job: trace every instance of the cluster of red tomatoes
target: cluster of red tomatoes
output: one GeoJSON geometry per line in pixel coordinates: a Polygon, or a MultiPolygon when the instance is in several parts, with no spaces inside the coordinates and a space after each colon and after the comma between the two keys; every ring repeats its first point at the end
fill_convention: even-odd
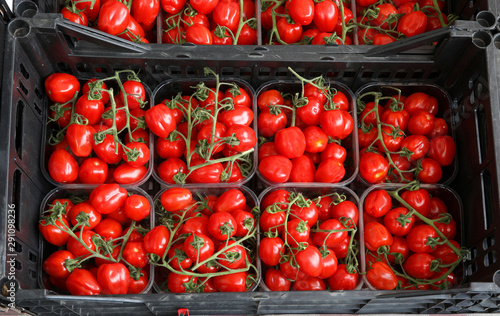
{"type": "Polygon", "coordinates": [[[353,19],[353,14],[349,8],[350,1],[330,0],[317,1],[309,0],[264,0],[261,2],[262,8],[261,16],[262,30],[267,31],[266,40],[269,44],[301,44],[324,45],[330,43],[352,45],[352,40],[347,33],[349,29],[346,24],[353,19]]]}
{"type": "Polygon", "coordinates": [[[255,243],[256,223],[250,207],[252,202],[248,201],[243,191],[239,189],[220,190],[224,192],[218,196],[213,194],[202,196],[206,191],[200,189],[192,191],[185,188],[170,188],[159,194],[160,216],[159,222],[163,223],[149,232],[150,238],[155,241],[153,264],[157,266],[155,279],[161,290],[177,293],[194,292],[241,292],[249,290],[256,282],[257,268],[251,263],[255,261],[255,243]],[[197,192],[199,197],[193,197],[197,192]]]}
{"type": "Polygon", "coordinates": [[[258,123],[259,135],[268,140],[259,147],[259,174],[267,181],[272,183],[295,182],[314,182],[337,183],[344,179],[346,172],[344,165],[348,153],[341,143],[352,133],[354,122],[349,110],[352,110],[348,97],[342,92],[334,89],[320,88],[317,84],[306,83],[303,88],[303,93],[299,99],[290,94],[283,93],[276,89],[270,89],[259,93],[257,102],[259,110],[258,123]]]}
{"type": "Polygon", "coordinates": [[[439,112],[437,98],[423,92],[415,92],[406,97],[400,94],[392,96],[384,96],[377,92],[369,92],[358,97],[358,111],[362,110],[359,116],[360,127],[358,131],[359,147],[361,151],[359,172],[363,179],[370,183],[391,182],[410,182],[415,178],[424,183],[437,183],[443,178],[443,169],[453,164],[456,151],[456,146],[445,120],[436,116],[439,112]],[[362,99],[374,100],[365,104],[362,99]]]}
{"type": "Polygon", "coordinates": [[[253,0],[178,0],[161,0],[161,6],[167,15],[163,17],[163,24],[162,43],[176,44],[188,42],[200,45],[251,45],[257,43],[257,22],[255,16],[255,4],[253,0]]]}
{"type": "Polygon", "coordinates": [[[234,83],[219,83],[216,87],[210,88],[202,83],[191,95],[186,91],[162,102],[151,109],[158,112],[150,123],[146,115],[146,121],[151,129],[158,137],[155,142],[155,150],[160,159],[161,163],[157,164],[155,171],[159,178],[167,184],[184,183],[217,183],[222,182],[231,183],[243,181],[249,174],[253,164],[253,152],[257,140],[253,125],[254,115],[252,107],[253,97],[245,88],[234,83]],[[163,112],[167,112],[174,117],[169,127],[161,133],[155,131],[154,125],[158,124],[158,118],[164,116],[163,112]]]}
{"type": "Polygon", "coordinates": [[[261,208],[260,227],[262,236],[259,246],[259,253],[260,259],[263,264],[263,279],[266,287],[273,291],[306,290],[326,290],[328,284],[329,290],[353,290],[358,284],[358,278],[355,239],[356,227],[359,217],[357,205],[336,192],[316,197],[313,201],[299,192],[276,189],[264,195],[261,201],[261,208]]]}
{"type": "Polygon", "coordinates": [[[398,199],[394,201],[386,190],[380,189],[371,191],[364,200],[364,242],[366,249],[366,278],[371,286],[379,290],[406,289],[436,289],[449,288],[458,284],[454,270],[462,260],[463,252],[458,242],[454,240],[457,234],[457,224],[448,212],[446,204],[437,196],[430,197],[428,190],[420,189],[412,191],[404,191],[398,199]],[[409,211],[409,206],[415,210],[409,211]]]}
{"type": "Polygon", "coordinates": [[[399,39],[411,37],[426,32],[448,26],[451,22],[446,15],[442,13],[446,1],[442,0],[389,0],[356,0],[356,9],[358,20],[358,29],[357,33],[359,44],[382,45],[393,42],[399,39]]]}
{"type": "Polygon", "coordinates": [[[143,43],[156,42],[156,37],[154,28],[160,7],[160,2],[157,0],[132,0],[128,1],[108,0],[70,0],[61,11],[63,17],[73,22],[86,26],[93,25],[98,29],[107,33],[130,41],[143,43]]]}
{"type": "Polygon", "coordinates": [[[100,184],[114,182],[122,184],[137,183],[144,179],[148,172],[147,165],[150,159],[149,134],[144,120],[145,112],[141,108],[145,102],[146,90],[144,86],[138,79],[121,82],[118,73],[116,76],[104,79],[89,79],[80,90],[80,82],[73,75],[62,73],[54,73],[45,79],[45,91],[54,104],[50,106],[48,144],[52,146],[46,146],[46,154],[50,154],[47,165],[49,175],[55,182],[63,183],[100,184]],[[115,83],[120,81],[120,87],[115,95],[106,85],[115,83]]]}
{"type": "MultiPolygon", "coordinates": [[[[60,248],[46,257],[43,263],[43,271],[48,275],[46,287],[51,288],[56,287],[61,290],[77,295],[120,294],[137,294],[146,290],[149,282],[149,272],[148,259],[146,251],[147,243],[141,233],[144,229],[136,223],[147,220],[150,215],[152,206],[145,194],[130,192],[116,184],[103,184],[92,190],[86,201],[74,204],[71,198],[60,198],[52,200],[39,223],[39,230],[47,242],[60,248]]],[[[79,198],[85,197],[79,194],[79,198]]]]}

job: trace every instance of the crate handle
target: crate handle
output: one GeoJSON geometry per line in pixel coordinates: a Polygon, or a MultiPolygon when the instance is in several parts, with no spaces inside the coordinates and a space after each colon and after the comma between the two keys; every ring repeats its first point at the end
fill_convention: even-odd
{"type": "Polygon", "coordinates": [[[144,53],[150,50],[146,45],[136,43],[108,34],[104,32],[77,24],[63,18],[56,18],[55,23],[56,29],[66,36],[59,36],[64,43],[69,52],[73,54],[78,51],[78,47],[70,37],[80,40],[84,40],[104,47],[115,48],[128,53],[144,53]]]}
{"type": "Polygon", "coordinates": [[[413,37],[401,40],[396,41],[385,45],[377,46],[371,49],[366,53],[365,57],[381,57],[390,56],[415,48],[420,47],[427,44],[439,41],[449,36],[452,30],[452,27],[445,27],[429,32],[424,33],[413,37]]]}

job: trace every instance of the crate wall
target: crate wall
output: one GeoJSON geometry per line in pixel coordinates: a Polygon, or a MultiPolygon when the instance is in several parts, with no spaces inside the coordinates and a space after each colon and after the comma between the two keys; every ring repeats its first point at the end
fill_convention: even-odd
{"type": "MultiPolygon", "coordinates": [[[[499,40],[496,36],[492,44],[482,48],[472,42],[472,32],[455,30],[445,37],[432,54],[400,54],[381,57],[370,57],[360,50],[343,47],[319,47],[314,53],[298,47],[293,54],[281,46],[274,49],[233,47],[221,54],[218,47],[208,47],[202,52],[192,47],[131,46],[124,49],[123,42],[105,38],[105,47],[99,45],[101,38],[93,38],[93,33],[73,28],[61,19],[21,19],[14,20],[8,27],[2,86],[2,106],[0,110],[0,128],[4,137],[0,138],[0,158],[7,162],[0,167],[0,207],[6,209],[8,204],[16,204],[15,267],[20,290],[15,294],[18,305],[32,312],[43,315],[99,314],[122,315],[123,311],[157,315],[176,314],[179,308],[189,308],[191,314],[354,313],[389,313],[494,312],[499,311],[499,278],[496,273],[499,268],[499,189],[496,163],[500,150],[498,123],[500,106],[497,86],[500,79],[494,67],[500,63],[499,40]],[[460,194],[464,205],[466,228],[464,235],[465,245],[473,251],[466,263],[466,279],[462,288],[433,292],[363,291],[308,293],[271,293],[267,292],[170,295],[164,294],[88,298],[61,296],[39,289],[36,274],[39,257],[37,222],[40,202],[52,188],[40,171],[40,139],[43,126],[42,113],[48,101],[43,88],[44,79],[53,72],[68,72],[78,77],[105,76],[121,69],[134,69],[153,90],[163,80],[178,77],[200,77],[207,65],[223,76],[241,78],[251,83],[254,88],[272,79],[288,79],[292,77],[286,67],[291,67],[307,78],[319,75],[345,83],[354,91],[365,83],[376,81],[399,82],[427,82],[439,84],[448,91],[454,101],[450,115],[457,121],[459,172],[451,186],[460,194]]],[[[6,260],[0,260],[0,285],[5,284],[9,270],[6,260]]],[[[0,236],[7,236],[7,217],[0,216],[0,236]]],[[[144,187],[154,193],[158,186],[150,182],[144,187]]],[[[0,256],[7,258],[6,247],[0,247],[0,256]]]]}

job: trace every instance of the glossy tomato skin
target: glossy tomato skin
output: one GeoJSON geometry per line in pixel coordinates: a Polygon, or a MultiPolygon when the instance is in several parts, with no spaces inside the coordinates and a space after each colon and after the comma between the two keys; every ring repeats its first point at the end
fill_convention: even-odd
{"type": "Polygon", "coordinates": [[[192,199],[192,195],[191,191],[185,188],[171,188],[166,190],[162,193],[160,197],[161,203],[167,212],[176,212],[181,210],[187,207],[190,203],[192,199]]]}
{"type": "Polygon", "coordinates": [[[73,271],[70,275],[66,280],[66,285],[70,293],[74,295],[97,295],[101,293],[102,289],[96,278],[90,271],[83,269],[78,268],[73,270],[73,271]]]}
{"type": "Polygon", "coordinates": [[[368,280],[372,286],[378,289],[383,290],[391,290],[395,289],[398,283],[397,278],[395,274],[387,264],[383,262],[375,262],[368,271],[366,275],[368,280]]]}
{"type": "Polygon", "coordinates": [[[283,41],[288,44],[292,44],[297,42],[300,38],[303,30],[301,25],[297,23],[287,21],[287,18],[283,17],[282,17],[278,19],[277,24],[278,33],[282,41],[283,41]]]}
{"type": "Polygon", "coordinates": [[[335,158],[328,158],[328,159],[321,161],[317,169],[315,174],[315,178],[316,182],[338,183],[344,178],[345,174],[345,169],[343,163],[335,158]]]}
{"type": "Polygon", "coordinates": [[[213,239],[221,241],[225,241],[232,237],[236,234],[236,230],[237,226],[233,216],[227,212],[215,212],[209,217],[208,226],[208,230],[213,239]]]}
{"type": "Polygon", "coordinates": [[[213,43],[213,38],[209,28],[204,25],[200,24],[194,24],[190,26],[189,26],[186,32],[186,41],[194,44],[201,45],[212,45],[213,43]]]}
{"type": "Polygon", "coordinates": [[[292,168],[289,181],[293,182],[313,182],[316,171],[314,164],[310,158],[305,155],[300,156],[300,157],[292,159],[292,168]]]}
{"type": "Polygon", "coordinates": [[[184,250],[187,256],[195,262],[201,262],[209,258],[214,252],[214,244],[211,238],[205,235],[198,233],[194,233],[184,240],[184,250]],[[196,247],[192,244],[196,238],[196,247]]]}
{"type": "Polygon", "coordinates": [[[158,176],[164,181],[171,184],[175,184],[174,176],[179,173],[187,174],[187,166],[184,161],[178,158],[170,158],[158,164],[158,176]]]}
{"type": "Polygon", "coordinates": [[[248,272],[237,272],[231,274],[216,276],[213,278],[213,282],[214,286],[218,291],[223,292],[243,292],[247,291],[247,280],[248,272]]]}
{"type": "Polygon", "coordinates": [[[66,131],[66,135],[70,149],[75,156],[82,157],[86,157],[90,155],[92,151],[92,145],[94,141],[93,137],[96,131],[92,126],[73,123],[69,125],[66,131]]]}
{"type": "Polygon", "coordinates": [[[114,0],[109,0],[104,3],[101,8],[99,12],[99,16],[98,21],[99,29],[109,34],[113,35],[117,35],[125,30],[129,23],[131,15],[127,7],[122,3],[118,1],[114,0]]]}
{"type": "Polygon", "coordinates": [[[317,247],[310,245],[306,248],[296,253],[296,261],[300,268],[300,270],[309,276],[313,277],[317,277],[321,274],[323,267],[323,263],[322,256],[317,247]]]}
{"type": "Polygon", "coordinates": [[[375,221],[372,221],[365,224],[364,235],[365,245],[367,249],[371,251],[376,252],[379,247],[384,246],[390,246],[393,242],[393,237],[391,233],[387,229],[385,226],[375,221]]]}
{"type": "Polygon", "coordinates": [[[80,90],[80,84],[76,77],[72,75],[64,73],[53,73],[46,78],[44,82],[45,90],[50,99],[54,102],[63,103],[70,101],[74,96],[76,92],[80,90]]]}
{"type": "Polygon", "coordinates": [[[288,158],[296,158],[301,156],[304,154],[306,147],[306,140],[303,131],[297,127],[293,126],[281,130],[276,133],[275,138],[275,144],[278,151],[282,155],[288,158]]]}
{"type": "Polygon", "coordinates": [[[435,160],[442,166],[448,166],[453,163],[456,152],[456,145],[452,137],[447,135],[444,135],[433,138],[430,142],[428,155],[435,160]]]}
{"type": "Polygon", "coordinates": [[[122,207],[127,197],[127,190],[121,187],[117,184],[102,184],[94,189],[91,193],[89,200],[92,205],[96,210],[102,214],[108,214],[113,212],[117,210],[122,207]]]}
{"type": "Polygon", "coordinates": [[[392,206],[392,202],[391,198],[388,193],[384,190],[374,190],[369,193],[365,198],[364,203],[364,211],[370,215],[377,218],[381,217],[391,210],[392,206]]]}
{"type": "Polygon", "coordinates": [[[102,264],[98,269],[97,274],[97,278],[100,285],[102,289],[101,294],[127,294],[130,274],[128,270],[124,264],[120,263],[110,263],[108,264],[102,264]]]}
{"type": "Polygon", "coordinates": [[[422,33],[426,31],[427,25],[427,16],[421,11],[413,11],[415,12],[408,13],[402,16],[398,22],[397,31],[403,34],[407,37],[411,37],[422,33]]]}
{"type": "Polygon", "coordinates": [[[84,160],[81,164],[79,170],[79,178],[81,183],[88,184],[104,184],[108,176],[108,165],[100,159],[91,157],[84,160]]]}
{"type": "Polygon", "coordinates": [[[145,166],[141,166],[135,167],[129,164],[125,163],[120,165],[114,170],[113,175],[114,180],[119,184],[130,184],[138,182],[146,176],[148,170],[145,166]]]}
{"type": "Polygon", "coordinates": [[[284,244],[283,240],[279,237],[264,237],[259,245],[259,255],[262,262],[269,266],[274,266],[278,265],[282,254],[284,254],[284,244]]]}
{"type": "Polygon", "coordinates": [[[361,156],[360,161],[359,171],[361,175],[364,179],[370,183],[378,183],[384,180],[389,170],[389,164],[386,158],[380,154],[372,152],[366,152],[361,156]]]}
{"type": "Polygon", "coordinates": [[[215,212],[228,212],[230,213],[239,209],[244,209],[246,205],[247,201],[245,196],[241,190],[237,189],[229,189],[220,195],[215,204],[215,212]]]}
{"type": "Polygon", "coordinates": [[[265,285],[272,291],[289,291],[291,287],[291,281],[286,278],[280,270],[272,269],[268,269],[265,274],[265,285]]]}
{"type": "Polygon", "coordinates": [[[130,241],[127,242],[123,251],[123,257],[126,261],[132,265],[137,268],[143,268],[149,263],[148,259],[144,245],[143,241],[130,241]]]}
{"type": "Polygon", "coordinates": [[[398,236],[404,236],[408,234],[413,227],[415,220],[414,216],[411,216],[408,221],[404,226],[399,222],[397,221],[400,216],[408,214],[408,209],[402,207],[398,207],[389,211],[384,217],[384,224],[391,234],[398,236]]]}
{"type": "Polygon", "coordinates": [[[41,233],[45,239],[50,243],[57,246],[64,246],[70,237],[71,236],[60,228],[70,227],[68,221],[63,217],[56,220],[55,225],[47,225],[46,219],[39,222],[38,228],[41,233]]]}
{"type": "Polygon", "coordinates": [[[147,110],[145,114],[145,118],[148,128],[156,135],[162,138],[166,138],[176,127],[175,117],[171,110],[166,106],[162,104],[158,104],[147,110]]]}
{"type": "Polygon", "coordinates": [[[436,258],[428,253],[414,253],[407,258],[403,263],[403,267],[408,275],[415,278],[426,279],[432,277],[435,272],[431,270],[431,262],[436,258]]]}
{"type": "Polygon", "coordinates": [[[135,221],[140,221],[149,216],[151,210],[151,206],[149,201],[145,196],[134,194],[127,197],[123,206],[125,214],[127,217],[135,221]]]}
{"type": "Polygon", "coordinates": [[[193,291],[195,283],[197,285],[197,277],[170,272],[167,279],[167,283],[169,291],[173,293],[188,293],[193,291]]]}
{"type": "Polygon", "coordinates": [[[352,290],[356,288],[358,281],[359,276],[357,272],[353,273],[349,273],[345,264],[338,264],[336,272],[328,279],[328,284],[331,290],[352,290]]]}
{"type": "Polygon", "coordinates": [[[326,111],[321,114],[320,121],[320,125],[324,132],[329,136],[335,139],[344,139],[351,134],[354,127],[354,122],[352,117],[347,111],[338,109],[340,110],[332,110],[326,111]]]}
{"type": "Polygon", "coordinates": [[[266,179],[273,182],[283,183],[288,181],[290,176],[293,165],[291,161],[287,157],[280,155],[273,155],[275,156],[270,156],[263,159],[259,162],[259,166],[258,168],[261,175],[266,179]]]}
{"type": "Polygon", "coordinates": [[[311,277],[307,276],[307,277],[298,280],[293,283],[292,288],[295,291],[321,291],[326,290],[326,285],[323,280],[317,277],[311,277]]]}
{"type": "Polygon", "coordinates": [[[75,181],[78,177],[79,171],[79,167],[78,163],[74,157],[70,153],[64,149],[56,149],[51,155],[49,159],[48,166],[48,170],[50,175],[56,182],[65,183],[70,183],[75,181]]]}
{"type": "Polygon", "coordinates": [[[408,245],[410,250],[414,252],[431,253],[435,250],[435,246],[433,247],[427,244],[430,238],[435,239],[439,237],[437,233],[432,226],[425,224],[421,224],[413,227],[409,232],[407,236],[408,245]]]}
{"type": "Polygon", "coordinates": [[[66,260],[70,260],[75,259],[75,256],[70,252],[66,250],[59,250],[54,252],[48,257],[44,260],[43,265],[43,270],[49,275],[58,278],[66,279],[70,274],[68,270],[65,265],[66,260]]]}

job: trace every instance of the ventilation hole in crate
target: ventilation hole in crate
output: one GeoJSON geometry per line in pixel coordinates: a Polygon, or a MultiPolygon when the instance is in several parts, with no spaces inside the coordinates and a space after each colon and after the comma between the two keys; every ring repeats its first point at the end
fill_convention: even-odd
{"type": "Polygon", "coordinates": [[[21,81],[20,79],[19,81],[19,86],[22,91],[24,94],[24,95],[28,96],[29,91],[24,85],[21,81]]]}
{"type": "Polygon", "coordinates": [[[182,73],[181,68],[177,66],[173,66],[169,67],[168,73],[172,75],[181,75],[182,73]]]}
{"type": "Polygon", "coordinates": [[[24,115],[24,111],[25,105],[23,101],[19,100],[17,104],[16,115],[16,125],[15,144],[16,152],[20,160],[21,158],[22,161],[23,145],[23,129],[24,115]]]}
{"type": "Polygon", "coordinates": [[[18,260],[16,258],[15,263],[15,269],[21,271],[22,269],[22,263],[18,260]]]}
{"type": "Polygon", "coordinates": [[[39,115],[42,115],[42,109],[40,107],[36,102],[33,102],[35,109],[39,115]]]}
{"type": "Polygon", "coordinates": [[[497,259],[497,252],[493,250],[493,251],[487,253],[487,254],[484,258],[484,263],[485,267],[487,267],[495,263],[496,263],[497,259]]]}
{"type": "Polygon", "coordinates": [[[469,96],[469,101],[470,105],[475,105],[473,104],[477,101],[476,100],[474,93],[471,93],[469,96]]]}
{"type": "Polygon", "coordinates": [[[343,78],[354,78],[356,76],[356,72],[354,71],[346,70],[348,71],[344,71],[343,76],[343,78]]]}
{"type": "Polygon", "coordinates": [[[22,253],[23,249],[22,245],[20,244],[22,243],[16,242],[14,248],[15,252],[18,253],[22,253]]]}
{"type": "Polygon", "coordinates": [[[488,151],[488,146],[487,125],[487,121],[485,108],[481,104],[475,109],[476,120],[477,132],[479,140],[478,145],[479,143],[479,162],[482,163],[486,158],[488,151]]]}
{"type": "Polygon", "coordinates": [[[39,87],[35,87],[35,91],[34,89],[35,95],[36,95],[38,99],[43,99],[44,95],[38,88],[39,87]]]}
{"type": "Polygon", "coordinates": [[[29,272],[29,276],[33,279],[37,279],[37,272],[35,270],[29,269],[28,270],[29,272]]]}
{"type": "Polygon", "coordinates": [[[441,73],[439,70],[433,70],[435,71],[431,71],[431,73],[429,75],[428,79],[435,79],[440,78],[438,77],[442,74],[441,73]]]}
{"type": "Polygon", "coordinates": [[[364,71],[361,76],[362,78],[366,78],[369,79],[373,77],[374,76],[374,72],[372,71],[364,71]]]}
{"type": "Polygon", "coordinates": [[[191,67],[187,67],[186,70],[186,75],[192,76],[196,76],[199,75],[199,70],[197,68],[191,67]]]}
{"type": "Polygon", "coordinates": [[[380,72],[379,71],[377,78],[380,79],[386,79],[390,78],[391,72],[387,72],[384,71],[380,72]]]}
{"type": "MultiPolygon", "coordinates": [[[[20,205],[21,203],[21,179],[22,175],[21,170],[17,169],[14,171],[13,182],[13,195],[12,200],[14,201],[16,216],[15,227],[17,231],[20,231],[20,227],[19,222],[20,224],[20,214],[19,210],[21,209],[20,205]]],[[[16,245],[18,244],[20,243],[16,243],[16,245]]]]}
{"type": "Polygon", "coordinates": [[[407,78],[408,75],[408,71],[404,70],[401,70],[396,72],[395,77],[397,79],[403,79],[407,78]]]}
{"type": "Polygon", "coordinates": [[[236,72],[234,68],[230,67],[224,67],[226,68],[222,68],[220,73],[221,73],[222,76],[235,76],[236,74],[236,72]]]}
{"type": "Polygon", "coordinates": [[[243,68],[239,68],[239,72],[240,76],[242,76],[251,77],[252,75],[252,69],[247,67],[241,67],[243,68]]]}
{"type": "Polygon", "coordinates": [[[477,262],[472,262],[466,269],[466,274],[467,276],[471,276],[478,271],[478,266],[477,262]]]}
{"type": "Polygon", "coordinates": [[[269,77],[270,75],[270,68],[260,68],[258,71],[260,77],[269,77]]]}
{"type": "Polygon", "coordinates": [[[37,255],[31,251],[29,251],[28,255],[28,259],[32,262],[36,263],[37,261],[37,255]]]}
{"type": "Polygon", "coordinates": [[[108,76],[114,75],[114,72],[108,68],[109,66],[102,64],[95,64],[97,65],[93,65],[93,69],[94,73],[105,74],[108,76]],[[111,74],[111,75],[108,74],[112,73],[111,74]]]}
{"type": "Polygon", "coordinates": [[[323,75],[323,72],[315,70],[311,70],[309,73],[309,76],[307,77],[312,78],[318,77],[323,75]]]}
{"type": "Polygon", "coordinates": [[[414,71],[412,75],[412,79],[423,79],[424,77],[425,72],[422,70],[418,70],[414,71]]]}
{"type": "Polygon", "coordinates": [[[486,96],[486,92],[482,83],[478,83],[474,90],[474,94],[477,100],[478,99],[482,99],[486,96]]]}
{"type": "Polygon", "coordinates": [[[477,256],[477,248],[475,247],[471,247],[469,250],[469,254],[467,258],[467,260],[472,260],[476,258],[477,256]]]}
{"type": "Polygon", "coordinates": [[[483,194],[483,209],[484,227],[485,231],[489,229],[492,222],[494,210],[493,195],[492,191],[491,176],[490,171],[487,169],[481,173],[482,186],[483,194]]]}
{"type": "Polygon", "coordinates": [[[20,70],[24,78],[29,79],[29,75],[30,76],[28,72],[22,63],[20,65],[20,70]]]}
{"type": "Polygon", "coordinates": [[[495,239],[494,235],[488,235],[483,241],[483,249],[486,250],[491,247],[495,244],[495,239]]]}
{"type": "MultiPolygon", "coordinates": [[[[278,78],[287,78],[289,74],[290,73],[286,70],[281,69],[277,69],[275,73],[275,76],[278,78]]],[[[306,76],[303,70],[301,71],[296,71],[300,76],[305,77],[307,77],[306,76]]]]}
{"type": "Polygon", "coordinates": [[[75,66],[80,75],[86,74],[91,72],[90,71],[89,65],[82,63],[77,63],[75,66]]]}
{"type": "Polygon", "coordinates": [[[69,73],[71,70],[71,68],[67,63],[59,62],[56,64],[56,68],[57,67],[59,72],[65,72],[69,73]]]}

